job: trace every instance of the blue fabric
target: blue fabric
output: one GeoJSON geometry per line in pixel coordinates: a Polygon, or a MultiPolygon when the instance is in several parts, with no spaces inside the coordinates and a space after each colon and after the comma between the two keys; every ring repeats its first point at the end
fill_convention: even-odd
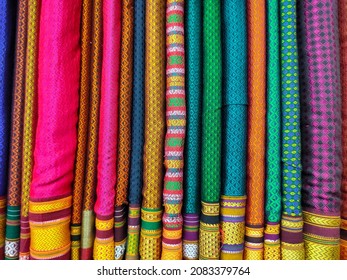
{"type": "Polygon", "coordinates": [[[145,55],[145,0],[136,0],[134,3],[134,42],[133,57],[134,61],[133,66],[133,85],[132,118],[131,145],[132,148],[131,153],[129,191],[129,204],[141,204],[141,193],[143,178],[143,155],[144,133],[144,99],[145,55]]]}
{"type": "Polygon", "coordinates": [[[0,0],[0,196],[5,195],[7,190],[8,166],[10,132],[11,110],[11,102],[13,79],[14,55],[14,45],[16,21],[16,1],[10,0],[0,0]]]}
{"type": "Polygon", "coordinates": [[[243,196],[246,192],[246,171],[247,149],[247,42],[246,1],[240,0],[231,0],[229,1],[223,1],[222,11],[223,57],[223,104],[222,115],[223,119],[222,160],[222,194],[230,196],[243,196]]]}
{"type": "Polygon", "coordinates": [[[202,1],[198,0],[187,0],[185,10],[185,44],[186,66],[186,100],[187,116],[185,148],[184,162],[184,197],[183,212],[187,214],[196,214],[200,213],[200,179],[201,161],[200,157],[201,143],[202,88],[202,1]]]}

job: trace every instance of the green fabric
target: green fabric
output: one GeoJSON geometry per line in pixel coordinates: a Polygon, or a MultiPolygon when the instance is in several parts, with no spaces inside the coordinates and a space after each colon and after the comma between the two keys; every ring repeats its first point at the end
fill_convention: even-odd
{"type": "Polygon", "coordinates": [[[187,115],[185,151],[184,160],[184,195],[183,212],[187,214],[198,214],[200,211],[200,192],[201,182],[200,178],[201,164],[201,126],[202,92],[202,0],[185,0],[185,44],[186,66],[186,97],[187,115]]]}
{"type": "Polygon", "coordinates": [[[222,68],[221,45],[221,22],[220,1],[210,0],[205,0],[203,6],[203,99],[202,132],[202,200],[205,202],[219,202],[220,197],[221,177],[220,179],[221,169],[221,116],[222,94],[222,68]]]}
{"type": "Polygon", "coordinates": [[[267,0],[267,119],[266,124],[267,128],[266,141],[267,145],[266,154],[266,193],[265,202],[266,220],[272,222],[279,222],[281,215],[281,105],[280,101],[281,99],[280,58],[279,39],[280,41],[279,30],[279,4],[277,0],[267,0]]]}

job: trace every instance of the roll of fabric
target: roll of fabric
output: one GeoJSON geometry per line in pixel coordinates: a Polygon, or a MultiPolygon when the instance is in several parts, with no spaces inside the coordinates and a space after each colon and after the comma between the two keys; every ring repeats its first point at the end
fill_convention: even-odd
{"type": "Polygon", "coordinates": [[[184,182],[183,223],[183,258],[189,260],[197,260],[199,249],[199,231],[200,199],[201,142],[201,121],[202,99],[202,2],[198,0],[185,0],[185,34],[186,78],[185,82],[187,115],[186,116],[186,135],[184,159],[185,160],[184,169],[184,182]]]}
{"type": "Polygon", "coordinates": [[[279,18],[279,2],[267,0],[267,71],[266,75],[267,81],[267,99],[266,103],[267,107],[266,116],[266,170],[265,193],[265,219],[264,260],[277,260],[281,259],[280,234],[281,206],[281,101],[280,51],[279,46],[280,37],[279,18]]]}
{"type": "Polygon", "coordinates": [[[38,88],[38,119],[35,145],[33,174],[30,192],[29,217],[31,235],[30,250],[30,259],[70,259],[70,229],[72,194],[71,186],[73,181],[75,156],[77,143],[78,100],[80,59],[80,21],[81,1],[72,2],[68,0],[59,1],[47,0],[42,2],[40,19],[38,88]]]}
{"type": "Polygon", "coordinates": [[[23,140],[23,151],[22,172],[21,185],[22,183],[21,198],[20,239],[20,250],[19,259],[24,260],[29,259],[30,236],[29,221],[29,198],[30,186],[32,178],[33,160],[33,156],[35,139],[35,135],[37,119],[37,70],[38,64],[37,60],[38,54],[38,30],[41,1],[39,0],[28,0],[28,16],[27,39],[26,59],[25,80],[25,94],[24,117],[23,140]]]}
{"type": "Polygon", "coordinates": [[[120,69],[121,39],[122,26],[121,19],[121,0],[105,0],[103,3],[103,48],[102,71],[101,90],[98,149],[97,189],[96,191],[97,197],[94,209],[96,214],[96,235],[94,243],[94,251],[93,258],[97,260],[113,260],[115,256],[114,241],[114,222],[115,192],[117,165],[117,149],[118,127],[118,113],[120,69]]]}
{"type": "Polygon", "coordinates": [[[130,163],[129,186],[129,193],[128,197],[129,201],[128,218],[128,227],[126,253],[126,259],[133,260],[139,259],[140,222],[140,216],[141,194],[143,178],[142,177],[144,132],[144,99],[145,53],[145,0],[136,0],[134,3],[134,23],[133,68],[132,91],[133,89],[131,124],[131,146],[130,163]]]}
{"type": "Polygon", "coordinates": [[[7,199],[6,229],[5,250],[5,259],[14,260],[19,258],[20,221],[21,193],[22,157],[23,131],[24,97],[25,99],[25,72],[26,54],[27,32],[28,1],[24,0],[18,1],[17,16],[16,46],[15,51],[15,61],[14,82],[12,106],[11,140],[10,145],[9,170],[8,190],[7,199]]]}
{"type": "Polygon", "coordinates": [[[300,118],[299,70],[298,65],[297,38],[296,29],[296,0],[280,0],[280,11],[281,19],[280,23],[281,29],[280,33],[281,59],[281,101],[282,112],[281,114],[282,132],[282,203],[283,207],[281,225],[281,247],[282,259],[287,260],[298,260],[305,259],[303,236],[303,225],[301,201],[301,175],[302,171],[301,160],[301,141],[300,118]]]}
{"type": "Polygon", "coordinates": [[[83,198],[82,226],[81,227],[81,245],[80,258],[84,260],[88,260],[92,259],[95,228],[95,215],[94,211],[97,177],[98,138],[99,118],[99,112],[101,88],[101,73],[102,51],[102,0],[95,0],[93,3],[93,8],[92,12],[93,18],[92,41],[91,62],[91,75],[90,98],[89,121],[88,125],[89,129],[88,133],[86,170],[84,187],[83,198]]]}
{"type": "Polygon", "coordinates": [[[230,259],[243,259],[245,222],[246,182],[247,133],[247,42],[246,1],[234,0],[232,1],[223,1],[222,10],[223,58],[223,73],[224,77],[223,82],[223,132],[222,147],[223,151],[222,164],[222,187],[221,208],[221,222],[222,238],[221,259],[225,260],[230,259]]]}
{"type": "Polygon", "coordinates": [[[165,6],[166,0],[148,0],[146,3],[145,51],[145,132],[143,174],[143,197],[141,213],[141,230],[139,250],[140,258],[145,260],[160,259],[161,255],[161,239],[162,197],[163,166],[165,127],[165,6]]]}
{"type": "Polygon", "coordinates": [[[13,60],[15,40],[16,12],[17,3],[9,0],[0,0],[0,41],[2,42],[0,48],[0,136],[1,134],[0,143],[0,260],[4,258],[5,237],[6,217],[6,199],[8,184],[8,168],[9,146],[11,131],[11,109],[13,74],[14,65],[13,60]]]}
{"type": "Polygon", "coordinates": [[[133,46],[133,35],[134,5],[133,0],[122,0],[122,29],[121,52],[120,88],[119,107],[119,142],[118,146],[117,179],[116,191],[115,214],[115,259],[123,259],[125,252],[127,236],[127,230],[126,219],[127,215],[126,210],[127,196],[129,180],[130,158],[131,142],[131,116],[132,94],[133,46]]]}
{"type": "Polygon", "coordinates": [[[300,66],[301,110],[302,115],[301,122],[303,151],[302,155],[303,173],[302,177],[304,233],[306,259],[321,259],[332,260],[340,258],[339,248],[340,230],[340,196],[342,165],[341,156],[342,152],[341,143],[341,100],[338,41],[338,19],[337,0],[304,0],[298,2],[298,7],[300,66]]]}
{"type": "Polygon", "coordinates": [[[249,104],[248,111],[248,136],[247,193],[246,225],[245,238],[245,249],[244,258],[247,260],[259,260],[263,259],[264,245],[263,247],[264,231],[264,202],[265,180],[265,145],[266,113],[266,21],[265,0],[247,0],[248,39],[248,100],[249,104]]]}
{"type": "Polygon", "coordinates": [[[163,224],[162,260],[182,260],[182,233],[183,219],[181,214],[183,199],[183,171],[184,161],[183,157],[186,127],[186,111],[185,88],[185,61],[184,38],[184,0],[167,0],[166,17],[166,52],[167,56],[166,73],[166,122],[167,126],[165,144],[165,163],[166,171],[164,179],[163,202],[165,210],[162,218],[163,224]]]}
{"type": "Polygon", "coordinates": [[[221,182],[221,135],[222,121],[221,117],[222,95],[222,59],[221,36],[221,11],[220,1],[206,0],[203,4],[203,92],[202,125],[202,169],[201,196],[202,206],[200,223],[199,242],[199,259],[207,259],[211,260],[218,259],[220,254],[219,250],[220,244],[219,220],[220,204],[219,205],[221,182]]]}
{"type": "Polygon", "coordinates": [[[344,28],[347,24],[347,0],[341,0],[338,7],[339,13],[339,28],[340,50],[340,60],[341,80],[342,102],[342,143],[343,169],[342,178],[341,197],[342,201],[341,210],[341,217],[340,240],[340,260],[347,260],[347,30],[344,28]]]}
{"type": "Polygon", "coordinates": [[[71,231],[71,260],[80,260],[81,234],[82,206],[86,167],[86,157],[88,134],[89,106],[90,77],[91,49],[92,13],[92,0],[82,0],[81,31],[81,58],[80,81],[79,114],[78,123],[77,146],[75,168],[75,173],[73,185],[72,202],[71,231]]]}

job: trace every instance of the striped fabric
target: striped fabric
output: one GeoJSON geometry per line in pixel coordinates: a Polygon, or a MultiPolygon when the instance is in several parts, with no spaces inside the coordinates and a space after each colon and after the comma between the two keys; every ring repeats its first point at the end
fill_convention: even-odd
{"type": "Polygon", "coordinates": [[[166,12],[166,51],[167,55],[166,76],[166,122],[167,126],[165,144],[165,163],[166,171],[164,179],[163,201],[165,209],[163,217],[162,260],[178,260],[182,259],[182,229],[183,221],[181,213],[183,198],[183,158],[186,123],[185,79],[185,64],[184,41],[184,0],[168,0],[166,12]]]}

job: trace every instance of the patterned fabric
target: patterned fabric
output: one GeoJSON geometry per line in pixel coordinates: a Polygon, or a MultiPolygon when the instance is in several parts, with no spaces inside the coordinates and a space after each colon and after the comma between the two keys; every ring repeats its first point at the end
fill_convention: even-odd
{"type": "Polygon", "coordinates": [[[301,143],[300,120],[299,72],[298,67],[298,62],[296,26],[296,0],[281,0],[280,5],[281,22],[280,20],[281,31],[280,35],[281,39],[281,84],[282,92],[281,96],[282,114],[282,202],[283,206],[282,217],[281,245],[282,249],[282,259],[293,259],[297,260],[304,259],[304,247],[302,229],[303,225],[301,203],[301,174],[302,170],[301,163],[301,143]]]}
{"type": "Polygon", "coordinates": [[[128,231],[126,253],[126,259],[139,259],[139,249],[140,221],[139,217],[141,200],[141,192],[143,179],[142,176],[144,132],[144,86],[145,54],[144,50],[145,44],[145,0],[136,0],[134,3],[134,19],[133,72],[133,91],[131,125],[131,148],[130,163],[129,186],[129,194],[128,231]]]}
{"type": "Polygon", "coordinates": [[[221,118],[222,94],[222,68],[221,29],[221,10],[220,3],[213,0],[206,0],[203,4],[203,97],[202,120],[202,171],[201,188],[202,212],[200,221],[199,254],[199,259],[219,259],[219,244],[220,240],[219,225],[219,205],[221,182],[221,129],[222,125],[221,118]]]}
{"type": "Polygon", "coordinates": [[[301,120],[302,137],[303,191],[303,200],[304,238],[306,254],[306,259],[339,259],[340,195],[342,166],[341,157],[341,105],[338,39],[337,0],[304,0],[299,2],[298,10],[300,58],[300,78],[302,115],[301,120]]]}
{"type": "Polygon", "coordinates": [[[28,2],[24,0],[18,1],[17,22],[15,61],[14,84],[12,106],[11,142],[10,143],[9,174],[7,204],[6,227],[5,254],[5,259],[18,259],[19,255],[20,221],[21,189],[22,155],[23,131],[23,117],[24,109],[25,87],[25,69],[26,53],[27,31],[27,16],[28,2]]]}
{"type": "Polygon", "coordinates": [[[248,111],[248,140],[247,189],[246,229],[244,258],[247,260],[259,260],[263,259],[264,203],[265,167],[265,146],[266,92],[266,39],[265,0],[248,0],[247,12],[248,28],[248,100],[249,104],[248,111]]]}
{"type": "Polygon", "coordinates": [[[133,51],[133,20],[134,16],[133,7],[133,0],[122,0],[122,26],[121,61],[120,86],[119,109],[119,137],[117,169],[116,202],[116,207],[120,209],[124,209],[124,213],[119,213],[123,218],[122,226],[115,231],[115,251],[122,249],[122,254],[116,259],[123,259],[125,252],[124,248],[125,248],[127,233],[126,220],[126,207],[124,207],[127,199],[127,193],[129,178],[131,139],[131,112],[132,90],[132,79],[133,61],[132,57],[133,51]]]}
{"type": "Polygon", "coordinates": [[[148,0],[146,3],[146,29],[145,40],[146,44],[145,63],[145,132],[143,174],[143,197],[141,213],[141,232],[139,250],[140,258],[145,260],[160,259],[161,255],[161,234],[162,198],[161,200],[163,178],[162,165],[164,148],[165,120],[165,4],[166,0],[148,0]]]}
{"type": "Polygon", "coordinates": [[[264,260],[279,260],[281,257],[280,246],[279,225],[281,217],[281,102],[280,58],[279,39],[279,5],[278,1],[267,0],[267,90],[266,133],[266,171],[265,194],[265,216],[266,220],[264,246],[264,260]],[[277,231],[275,235],[273,231],[277,231]]]}
{"type": "Polygon", "coordinates": [[[82,0],[81,37],[81,59],[80,80],[79,109],[78,128],[77,147],[75,167],[75,173],[73,185],[72,202],[71,233],[71,256],[72,260],[80,260],[81,235],[82,203],[83,197],[83,189],[85,181],[86,154],[88,131],[89,109],[90,74],[91,50],[91,43],[90,45],[92,26],[92,0],[82,0]]]}
{"type": "Polygon", "coordinates": [[[114,219],[113,215],[115,206],[117,158],[118,114],[120,67],[121,41],[121,1],[107,0],[103,2],[103,49],[102,72],[101,89],[100,112],[99,126],[97,190],[96,191],[97,197],[94,209],[96,214],[96,237],[94,243],[94,251],[93,258],[99,260],[113,260],[115,256],[113,226],[114,228],[114,219]]]}
{"type": "Polygon", "coordinates": [[[341,192],[341,214],[340,245],[340,259],[347,260],[347,31],[345,27],[347,24],[347,0],[341,0],[338,7],[339,13],[339,21],[340,43],[340,60],[341,78],[342,100],[342,141],[343,163],[342,183],[341,192]]]}
{"type": "Polygon", "coordinates": [[[80,19],[81,1],[70,2],[69,0],[58,1],[52,0],[42,1],[40,20],[39,51],[38,57],[39,61],[38,76],[38,119],[35,146],[33,176],[30,190],[29,219],[31,235],[30,254],[30,259],[70,259],[70,244],[71,196],[71,187],[73,180],[73,172],[77,142],[78,100],[80,57],[79,41],[80,37],[80,19]],[[69,40],[63,35],[70,33],[69,40]],[[51,14],[51,9],[57,12],[51,14]]]}
{"type": "Polygon", "coordinates": [[[15,37],[16,7],[16,2],[8,0],[1,0],[0,3],[0,78],[0,260],[4,259],[6,216],[6,199],[8,184],[8,164],[11,124],[11,102],[13,74],[13,67],[14,69],[13,61],[15,37]]]}
{"type": "Polygon", "coordinates": [[[95,0],[93,3],[93,8],[92,12],[93,18],[93,24],[91,45],[91,71],[90,102],[88,130],[87,154],[86,169],[83,196],[83,205],[81,233],[81,245],[80,258],[84,260],[92,259],[93,251],[95,216],[93,209],[95,202],[95,198],[97,179],[97,162],[99,115],[101,84],[101,70],[100,72],[102,57],[102,0],[95,0]]]}
{"type": "Polygon", "coordinates": [[[183,159],[186,124],[185,78],[185,62],[184,39],[184,0],[167,0],[166,19],[166,52],[167,56],[166,75],[166,122],[167,126],[165,144],[165,163],[166,171],[164,179],[163,202],[165,209],[162,220],[163,224],[162,260],[182,260],[182,231],[183,219],[181,213],[183,198],[183,169],[184,163],[183,159]]]}
{"type": "Polygon", "coordinates": [[[225,197],[222,201],[225,205],[220,211],[227,215],[222,217],[221,228],[224,239],[221,250],[221,259],[243,259],[244,237],[245,202],[246,186],[246,168],[247,146],[247,39],[246,6],[246,1],[234,0],[232,1],[223,1],[222,11],[223,29],[223,88],[223,132],[222,147],[223,151],[222,164],[222,192],[225,197]],[[226,239],[231,240],[226,244],[226,239]]]}
{"type": "Polygon", "coordinates": [[[20,250],[19,259],[24,260],[29,259],[30,234],[28,213],[29,215],[29,199],[30,185],[32,177],[33,161],[33,157],[35,137],[37,114],[37,74],[38,38],[38,28],[39,20],[40,0],[28,0],[28,20],[27,43],[26,57],[25,90],[24,120],[23,137],[23,150],[22,173],[21,184],[22,182],[21,198],[20,239],[20,250]]]}
{"type": "Polygon", "coordinates": [[[186,259],[198,260],[198,252],[200,201],[200,194],[201,144],[201,126],[202,92],[202,46],[201,42],[202,38],[202,1],[198,0],[185,0],[185,33],[186,79],[186,98],[187,102],[186,131],[185,151],[184,158],[185,162],[184,167],[184,191],[183,214],[184,219],[183,236],[183,258],[186,259]]]}

